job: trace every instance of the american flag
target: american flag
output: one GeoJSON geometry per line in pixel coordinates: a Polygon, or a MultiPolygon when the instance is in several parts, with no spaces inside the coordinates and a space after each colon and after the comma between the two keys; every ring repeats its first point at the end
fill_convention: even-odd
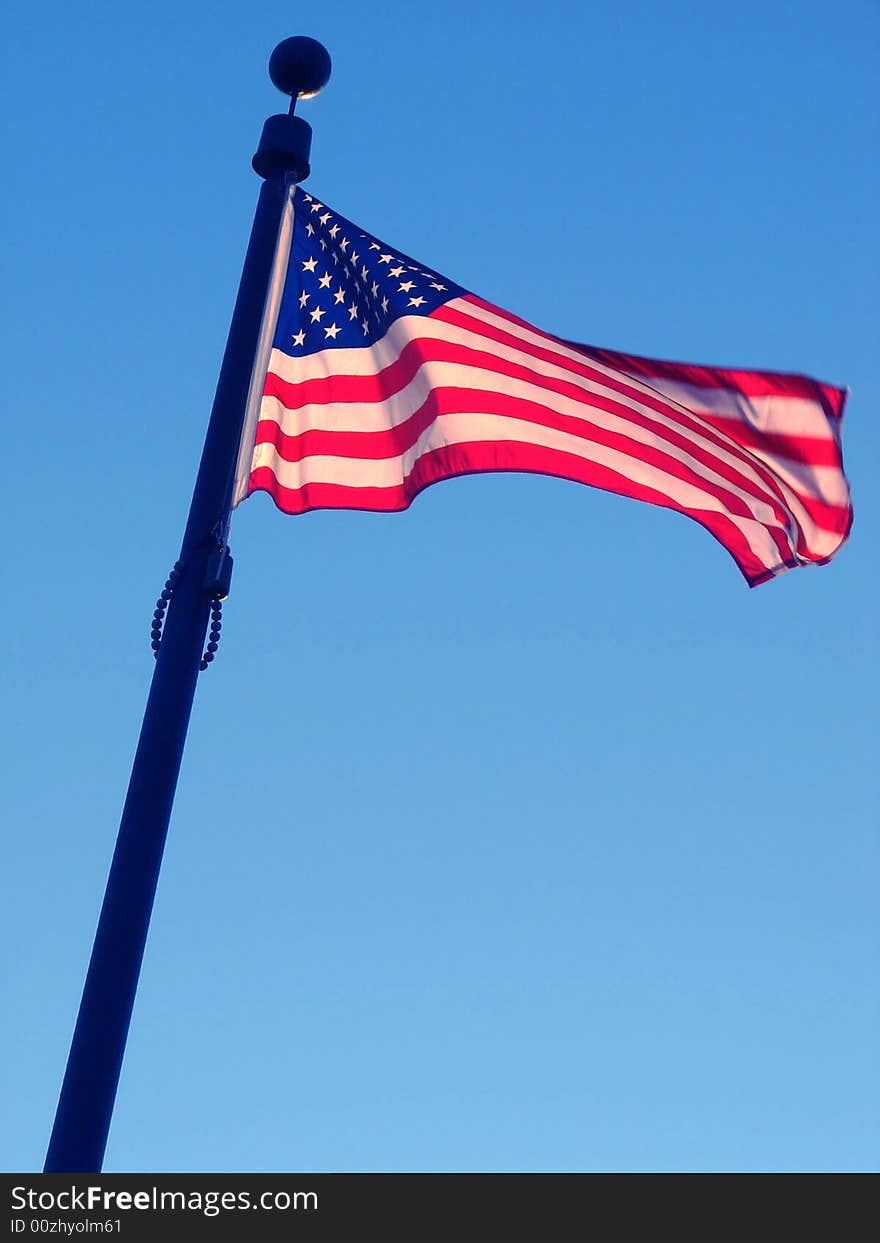
{"type": "Polygon", "coordinates": [[[846,391],[803,376],[662,362],[568,342],[505,312],[364,231],[300,188],[292,187],[264,327],[240,461],[235,500],[265,489],[284,512],[295,514],[324,507],[396,512],[406,508],[423,488],[442,479],[475,472],[518,471],[557,476],[680,511],[704,525],[729,551],[751,586],[797,565],[828,562],[847,537],[853,513],[842,465],[840,427],[846,391]]]}

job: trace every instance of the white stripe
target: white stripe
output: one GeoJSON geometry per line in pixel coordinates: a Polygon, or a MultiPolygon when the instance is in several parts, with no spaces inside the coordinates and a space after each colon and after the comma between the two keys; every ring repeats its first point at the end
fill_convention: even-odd
{"type": "MultiPolygon", "coordinates": [[[[263,397],[261,421],[278,424],[285,434],[293,436],[306,430],[322,430],[330,433],[383,432],[401,424],[421,406],[429,391],[446,385],[495,392],[500,388],[498,375],[449,364],[432,364],[433,385],[426,386],[423,378],[384,401],[358,406],[358,424],[352,423],[350,405],[307,406],[291,412],[275,397],[263,397]],[[438,373],[441,369],[443,373],[443,384],[438,373]]],[[[583,420],[587,440],[591,434],[587,422],[612,431],[620,431],[635,441],[657,449],[688,466],[701,478],[742,499],[757,520],[785,531],[788,544],[795,545],[794,533],[784,528],[767,503],[720,475],[661,437],[621,417],[591,408],[586,411],[573,399],[555,396],[550,408],[583,420]]],[[[839,534],[819,527],[794,493],[780,483],[784,506],[791,511],[806,543],[816,556],[828,555],[839,543],[839,534]]],[[[707,444],[707,450],[719,459],[732,462],[742,475],[757,481],[757,477],[748,466],[707,444]]],[[[512,381],[513,399],[526,396],[525,389],[535,387],[512,381]]],[[[537,399],[546,398],[546,390],[537,388],[537,399]]],[[[514,420],[526,426],[533,426],[529,420],[514,420]]],[[[703,444],[702,438],[692,435],[691,441],[703,444]]],[[[482,438],[501,439],[497,432],[482,438]]],[[[756,482],[763,496],[767,486],[756,482]]],[[[527,444],[530,436],[516,437],[527,444]]],[[[499,420],[500,416],[484,415],[488,419],[499,420]]],[[[260,464],[268,464],[261,453],[260,464]]]]}
{"type": "Polygon", "coordinates": [[[365,487],[386,488],[399,486],[409,474],[420,456],[435,449],[478,441],[509,441],[559,450],[609,468],[668,497],[673,504],[688,508],[725,514],[742,533],[755,556],[766,566],[779,563],[779,552],[763,522],[731,514],[720,500],[699,488],[668,474],[657,467],[602,445],[585,443],[580,437],[519,420],[492,415],[462,413],[437,417],[412,447],[401,455],[377,460],[314,455],[293,463],[282,459],[271,444],[257,445],[252,468],[268,466],[283,487],[296,490],[310,483],[326,483],[355,488],[365,487]]]}
{"type": "MultiPolygon", "coordinates": [[[[498,356],[532,371],[535,383],[506,377],[491,369],[444,362],[423,363],[401,391],[382,402],[368,403],[335,401],[288,411],[276,399],[264,398],[262,418],[278,422],[290,436],[314,427],[334,432],[382,431],[402,423],[420,407],[433,389],[450,386],[481,389],[537,401],[541,405],[619,433],[667,453],[686,464],[699,476],[742,498],[760,523],[780,528],[767,504],[726,480],[662,437],[668,428],[734,469],[764,495],[769,488],[749,463],[765,462],[814,556],[827,556],[840,544],[839,534],[819,530],[800,502],[798,492],[844,506],[849,498],[841,472],[833,467],[814,468],[755,451],[706,421],[705,437],[628,395],[570,372],[567,361],[597,372],[656,402],[658,396],[699,423],[704,413],[720,413],[719,406],[694,409],[704,392],[694,386],[679,386],[676,392],[602,364],[527,327],[513,323],[464,299],[454,299],[447,305],[555,356],[559,362],[547,361],[481,336],[479,331],[420,316],[402,316],[372,348],[326,350],[297,360],[275,350],[270,361],[272,371],[290,382],[349,375],[353,378],[375,376],[397,361],[403,346],[428,337],[498,356]],[[589,406],[592,393],[638,412],[656,427],[656,433],[634,425],[625,418],[589,406]],[[585,394],[587,406],[547,390],[540,381],[545,377],[571,383],[585,394]]],[[[493,416],[467,416],[484,420],[480,440],[512,439],[526,443],[544,443],[525,429],[530,425],[493,416]],[[519,432],[501,437],[500,422],[515,422],[519,432]]],[[[352,483],[351,477],[376,479],[377,465],[339,458],[315,458],[310,461],[346,463],[342,477],[319,480],[349,486],[391,486],[380,482],[352,483]]],[[[792,406],[792,417],[785,430],[792,432],[794,420],[802,427],[805,414],[821,408],[799,398],[774,398],[777,407],[792,406]]],[[[257,449],[254,465],[271,465],[263,445],[257,449]]],[[[713,499],[710,508],[727,513],[724,503],[713,499]]],[[[823,413],[822,426],[826,439],[833,439],[823,413]]],[[[462,443],[475,437],[464,433],[451,443],[462,443]]],[[[663,485],[659,489],[675,500],[675,491],[663,485]]],[[[566,450],[587,457],[582,446],[566,450]]],[[[617,463],[618,473],[638,477],[617,463]]],[[[597,452],[590,451],[588,460],[603,461],[597,452]]],[[[743,520],[727,515],[745,531],[743,520]]],[[[283,477],[291,464],[279,463],[283,477]]],[[[723,413],[742,414],[726,405],[723,413]]],[[[610,450],[620,462],[631,460],[610,450]]],[[[756,417],[768,417],[768,410],[758,411],[756,417]]],[[[742,397],[725,390],[729,397],[742,397]]]]}
{"type": "MultiPolygon", "coordinates": [[[[527,324],[514,322],[500,314],[464,299],[455,299],[448,304],[450,308],[515,337],[528,344],[553,353],[561,360],[572,362],[582,367],[586,366],[606,376],[609,380],[622,381],[646,396],[656,399],[657,394],[652,384],[640,377],[636,377],[594,359],[527,324]]],[[[670,404],[690,413],[686,407],[669,398],[670,404]]],[[[532,358],[532,365],[544,365],[542,360],[532,358]]],[[[493,341],[492,346],[497,349],[505,347],[493,341]]],[[[584,384],[595,384],[595,382],[584,380],[584,384]]],[[[604,392],[606,388],[596,385],[604,392]]]]}
{"type": "Polygon", "coordinates": [[[818,439],[837,441],[821,402],[802,397],[781,394],[745,395],[734,389],[712,387],[674,381],[664,377],[637,377],[674,401],[695,412],[740,420],[763,434],[776,434],[813,437],[818,439]]]}
{"type": "MultiPolygon", "coordinates": [[[[377,375],[394,362],[406,341],[424,336],[456,341],[455,332],[466,334],[469,339],[482,341],[484,349],[504,355],[512,349],[468,330],[424,316],[404,315],[395,320],[386,334],[369,348],[359,347],[340,348],[293,358],[281,351],[274,351],[272,359],[272,371],[284,380],[294,383],[336,375],[365,376],[377,375]]],[[[560,360],[557,365],[568,378],[572,375],[565,365],[566,361],[585,366],[655,398],[657,394],[651,385],[585,356],[535,330],[512,323],[462,298],[454,298],[444,305],[449,309],[486,323],[556,355],[560,360]]],[[[553,364],[524,354],[532,368],[553,364]]],[[[604,392],[609,391],[596,382],[583,379],[582,383],[604,392]]]]}
{"type": "MultiPolygon", "coordinates": [[[[708,440],[636,399],[569,371],[564,362],[552,363],[482,337],[474,331],[419,316],[405,316],[398,319],[372,349],[326,350],[295,361],[279,349],[272,352],[270,371],[291,383],[340,375],[377,375],[395,362],[404,346],[412,340],[433,339],[497,354],[538,374],[573,384],[586,393],[595,394],[626,406],[665,427],[672,428],[757,482],[758,477],[748,465],[748,458],[758,458],[770,467],[794,492],[832,504],[845,505],[849,502],[846,482],[838,468],[799,463],[744,446],[732,435],[701,418],[703,411],[686,405],[629,375],[595,364],[605,375],[627,383],[655,401],[659,395],[670,406],[703,423],[708,440]],[[719,438],[730,447],[729,454],[716,445],[719,438]]],[[[374,425],[364,422],[365,408],[358,402],[351,402],[351,419],[345,418],[346,403],[335,401],[331,406],[324,403],[301,407],[297,431],[313,426],[334,430],[382,430],[389,425],[377,405],[374,425]],[[321,412],[330,409],[334,412],[332,425],[321,412]]],[[[777,403],[794,402],[796,417],[803,414],[804,399],[777,398],[777,403]]],[[[554,408],[563,399],[552,393],[549,398],[554,408]]],[[[592,360],[572,355],[582,365],[593,365],[592,360]]],[[[518,390],[526,382],[510,381],[511,388],[518,390]]],[[[430,368],[455,365],[431,362],[430,368]]],[[[533,332],[525,335],[539,340],[533,332]]],[[[768,486],[760,482],[762,492],[768,486]]]]}
{"type": "Polygon", "coordinates": [[[849,490],[845,476],[839,468],[832,466],[816,466],[790,459],[756,447],[749,447],[748,452],[767,466],[784,486],[781,490],[788,496],[796,496],[816,500],[829,505],[844,507],[849,505],[849,490]]]}
{"type": "MultiPolygon", "coordinates": [[[[502,394],[512,402],[529,401],[562,415],[574,418],[584,425],[584,437],[591,439],[591,424],[667,454],[688,467],[709,483],[739,497],[759,521],[778,526],[778,520],[767,502],[724,478],[684,449],[667,441],[659,434],[628,419],[549,391],[540,385],[478,368],[443,362],[432,362],[421,366],[406,387],[380,403],[369,405],[312,405],[289,412],[277,398],[264,397],[261,417],[277,422],[287,434],[294,435],[315,427],[335,433],[346,432],[384,431],[404,423],[423,405],[433,391],[453,388],[502,394]]],[[[690,435],[691,443],[702,445],[715,459],[730,460],[730,455],[718,451],[700,436],[690,435]]],[[[738,470],[756,482],[758,478],[748,467],[733,461],[738,470]]],[[[659,416],[655,421],[663,427],[672,423],[659,416]]],[[[761,497],[769,490],[761,483],[761,497]]]]}
{"type": "MultiPolygon", "coordinates": [[[[565,358],[595,367],[610,377],[636,384],[644,392],[656,392],[682,410],[697,417],[707,414],[738,419],[764,434],[804,435],[837,444],[836,434],[820,402],[794,396],[774,395],[747,397],[733,389],[719,389],[671,381],[664,378],[639,376],[624,370],[616,370],[552,341],[548,346],[565,358]]],[[[816,466],[741,444],[733,435],[709,423],[713,431],[734,443],[741,451],[759,459],[786,485],[786,495],[794,494],[816,499],[831,505],[848,506],[849,490],[843,472],[835,466],[816,466]]],[[[517,325],[479,306],[457,300],[461,311],[542,348],[548,348],[547,340],[539,331],[517,325]]],[[[606,392],[634,408],[644,409],[618,394],[584,381],[588,390],[606,392]]]]}
{"type": "MultiPolygon", "coordinates": [[[[820,403],[793,396],[769,395],[747,397],[733,390],[708,388],[651,377],[650,382],[659,392],[698,414],[738,419],[763,435],[806,436],[836,443],[834,432],[820,403]]],[[[767,465],[795,491],[832,505],[845,506],[849,504],[849,490],[843,472],[834,465],[814,465],[749,444],[748,451],[767,465]]]]}
{"type": "MultiPolygon", "coordinates": [[[[778,394],[747,396],[732,388],[716,388],[632,373],[623,366],[616,368],[573,349],[529,326],[513,323],[502,315],[462,299],[450,301],[449,306],[541,348],[548,349],[574,362],[593,367],[610,377],[633,383],[646,392],[658,392],[680,408],[697,414],[704,413],[740,419],[766,434],[774,432],[792,435],[805,435],[836,442],[836,434],[820,402],[792,395],[778,394]]],[[[652,361],[645,359],[646,366],[652,361]]]]}
{"type": "MultiPolygon", "coordinates": [[[[433,361],[421,365],[403,390],[379,403],[346,402],[312,403],[288,412],[275,398],[264,398],[262,417],[278,422],[290,436],[312,429],[340,432],[384,431],[404,422],[421,406],[433,389],[450,386],[508,393],[513,397],[530,397],[547,407],[655,446],[687,463],[699,474],[707,474],[708,468],[662,437],[663,430],[669,428],[738,472],[763,496],[769,489],[751,464],[757,455],[738,445],[733,439],[705,423],[705,436],[682,426],[674,419],[606,387],[572,374],[562,365],[543,363],[510,347],[499,347],[509,361],[527,367],[539,377],[548,376],[574,385],[588,396],[595,393],[641,414],[658,429],[657,435],[619,416],[549,391],[538,381],[531,383],[470,365],[433,361]],[[713,442],[720,440],[730,446],[729,451],[713,442]]],[[[386,368],[397,359],[399,351],[412,339],[435,339],[486,352],[487,340],[469,331],[416,315],[398,320],[379,343],[386,368]]],[[[776,471],[776,459],[768,458],[768,464],[777,480],[786,505],[790,508],[809,545],[827,543],[798,497],[798,492],[827,498],[830,488],[843,484],[845,504],[845,482],[833,468],[819,468],[830,477],[826,479],[804,467],[804,476],[791,480],[785,466],[776,471]]],[[[329,376],[340,366],[333,355],[365,352],[327,350],[311,356],[312,369],[329,376]]],[[[270,363],[272,371],[289,370],[289,358],[280,351],[274,351],[270,363]]],[[[746,494],[734,484],[722,481],[722,486],[745,498],[746,494]]]]}
{"type": "MultiPolygon", "coordinates": [[[[503,347],[503,357],[509,362],[529,368],[538,378],[534,383],[510,377],[474,364],[433,361],[422,363],[403,389],[381,402],[367,404],[360,400],[305,404],[292,410],[282,424],[290,435],[313,428],[337,432],[384,431],[405,421],[420,407],[432,389],[449,386],[478,388],[518,396],[528,391],[542,404],[599,425],[634,434],[637,429],[624,418],[589,405],[589,395],[594,394],[637,412],[662,429],[671,429],[742,473],[764,493],[768,488],[750,464],[749,453],[728,436],[706,423],[705,436],[684,427],[673,418],[598,383],[576,376],[561,365],[544,363],[510,347],[503,347]],[[586,405],[549,390],[540,383],[544,376],[576,386],[588,396],[586,405]],[[722,448],[716,443],[719,439],[731,448],[722,448]]],[[[396,362],[403,348],[412,340],[434,339],[486,353],[493,344],[470,330],[411,315],[398,320],[374,347],[384,358],[380,371],[396,362]]],[[[309,357],[311,379],[327,378],[335,374],[357,375],[348,369],[348,358],[336,362],[334,355],[359,354],[364,351],[327,350],[309,357]]],[[[289,356],[276,349],[270,361],[270,370],[283,378],[291,372],[289,356]]],[[[263,417],[272,417],[273,407],[265,400],[263,417]]],[[[674,446],[665,445],[674,455],[682,452],[674,446]]]]}
{"type": "MultiPolygon", "coordinates": [[[[664,378],[639,376],[624,370],[616,370],[551,341],[550,348],[565,357],[598,368],[610,377],[637,385],[641,391],[659,395],[681,410],[693,416],[713,415],[738,419],[763,434],[804,435],[837,444],[836,432],[820,402],[782,394],[748,397],[732,389],[718,389],[670,381],[664,378]]],[[[742,444],[732,434],[710,422],[708,426],[743,452],[759,459],[797,493],[833,505],[848,506],[849,490],[842,472],[838,467],[814,465],[742,444]]],[[[546,349],[549,345],[542,333],[510,322],[478,306],[463,302],[459,309],[484,322],[546,349]]],[[[644,408],[622,396],[583,380],[583,385],[591,391],[606,392],[634,408],[644,408]]]]}

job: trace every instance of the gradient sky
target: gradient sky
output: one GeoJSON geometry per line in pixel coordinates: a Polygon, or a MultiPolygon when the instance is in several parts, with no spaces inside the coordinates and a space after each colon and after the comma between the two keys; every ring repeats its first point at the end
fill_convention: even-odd
{"type": "Polygon", "coordinates": [[[4,18],[8,189],[1,206],[8,273],[2,328],[7,419],[2,816],[8,839],[2,903],[7,966],[1,1167],[33,1171],[43,1160],[150,676],[149,627],[154,598],[176,557],[259,183],[249,164],[264,118],[285,106],[265,73],[271,47],[291,33],[320,37],[335,61],[331,85],[302,111],[315,128],[310,189],[340,213],[488,299],[565,338],[672,359],[800,371],[851,387],[843,438],[856,515],[852,538],[834,562],[748,590],[724,549],[684,517],[554,479],[474,476],[429,489],[405,514],[318,513],[284,518],[262,494],[239,509],[232,528],[235,574],[219,658],[200,682],[106,1160],[107,1171],[522,1170],[870,1170],[878,1163],[877,811],[878,413],[876,92],[880,6],[868,0],[718,3],[403,4],[159,3],[16,3],[4,18]]]}

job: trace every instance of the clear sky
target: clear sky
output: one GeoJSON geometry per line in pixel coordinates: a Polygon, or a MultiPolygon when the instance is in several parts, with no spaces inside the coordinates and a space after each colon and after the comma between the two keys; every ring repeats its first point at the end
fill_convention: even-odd
{"type": "Polygon", "coordinates": [[[878,491],[876,67],[880,50],[880,5],[869,0],[762,2],[360,3],[17,3],[3,17],[7,192],[2,201],[7,296],[2,314],[6,432],[3,764],[5,1001],[2,1168],[41,1167],[152,668],[148,634],[154,599],[177,553],[259,183],[249,166],[264,118],[285,106],[265,73],[271,47],[291,33],[320,37],[335,61],[328,90],[302,110],[315,129],[310,189],[340,213],[486,298],[563,337],[656,357],[799,371],[851,387],[843,445],[857,513],[852,538],[833,563],[748,590],[724,549],[686,518],[569,483],[526,475],[467,477],[427,490],[405,514],[318,513],[284,518],[262,494],[238,510],[231,535],[237,566],[218,660],[200,682],[108,1150],[107,1170],[869,1170],[878,1162],[878,491]]]}

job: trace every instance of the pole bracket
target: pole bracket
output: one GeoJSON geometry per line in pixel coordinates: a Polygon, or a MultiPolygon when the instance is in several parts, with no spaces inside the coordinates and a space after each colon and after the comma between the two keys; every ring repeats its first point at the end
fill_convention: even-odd
{"type": "Polygon", "coordinates": [[[204,583],[204,590],[212,599],[225,600],[229,595],[233,565],[233,560],[228,543],[219,543],[209,556],[206,567],[204,583]]]}

